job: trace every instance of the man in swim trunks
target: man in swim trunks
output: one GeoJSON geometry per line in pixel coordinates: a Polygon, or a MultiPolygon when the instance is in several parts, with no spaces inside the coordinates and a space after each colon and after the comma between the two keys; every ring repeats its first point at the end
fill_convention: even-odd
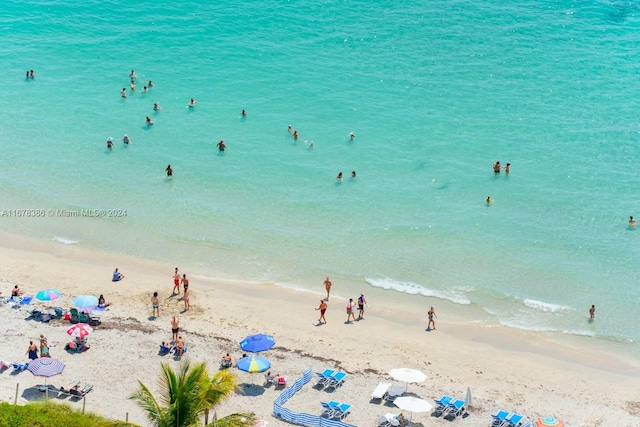
{"type": "Polygon", "coordinates": [[[172,333],[172,342],[176,342],[178,338],[179,328],[179,321],[176,317],[174,315],[171,321],[172,333]]]}
{"type": "Polygon", "coordinates": [[[501,166],[499,161],[498,161],[493,164],[493,169],[495,174],[499,174],[501,170],[501,166]]]}
{"type": "Polygon", "coordinates": [[[152,317],[159,317],[159,306],[158,293],[154,291],[152,298],[151,297],[152,307],[152,317]]]}
{"type": "Polygon", "coordinates": [[[320,304],[319,307],[314,310],[320,310],[320,317],[318,321],[320,323],[326,323],[325,313],[328,305],[324,300],[320,300],[320,304]]]}
{"type": "Polygon", "coordinates": [[[182,297],[184,304],[184,311],[185,311],[189,310],[190,306],[189,299],[190,299],[189,290],[188,284],[184,286],[184,290],[183,299],[182,297]]]}
{"type": "Polygon", "coordinates": [[[427,330],[431,330],[431,329],[435,330],[436,329],[435,325],[435,321],[434,318],[438,318],[437,317],[435,313],[435,310],[433,306],[431,306],[429,311],[428,312],[428,320],[429,318],[427,330]],[[433,326],[433,328],[430,327],[433,326]]]}
{"type": "Polygon", "coordinates": [[[172,294],[176,295],[180,295],[180,277],[178,268],[176,266],[173,278],[174,287],[172,293],[172,294]]]}
{"type": "Polygon", "coordinates": [[[590,318],[590,319],[594,319],[595,317],[595,305],[592,305],[589,310],[590,318]]]}
{"type": "Polygon", "coordinates": [[[217,145],[218,149],[219,147],[219,152],[224,152],[227,147],[226,146],[223,140],[221,140],[217,145]]]}
{"type": "Polygon", "coordinates": [[[359,314],[358,319],[364,319],[364,308],[367,303],[364,294],[360,293],[362,294],[358,297],[358,306],[359,314]]]}
{"type": "Polygon", "coordinates": [[[187,274],[183,274],[183,276],[181,280],[185,293],[187,290],[188,285],[189,287],[189,280],[186,275],[187,274]]]}
{"type": "Polygon", "coordinates": [[[179,336],[176,343],[176,349],[177,355],[179,359],[181,358],[184,351],[185,343],[184,339],[180,336],[179,336]]]}
{"type": "Polygon", "coordinates": [[[171,177],[173,172],[172,167],[171,169],[171,165],[168,165],[166,169],[165,170],[167,174],[168,177],[171,177]]]}
{"type": "Polygon", "coordinates": [[[329,299],[332,283],[329,278],[330,277],[326,277],[324,283],[327,294],[326,300],[328,301],[329,299]]]}

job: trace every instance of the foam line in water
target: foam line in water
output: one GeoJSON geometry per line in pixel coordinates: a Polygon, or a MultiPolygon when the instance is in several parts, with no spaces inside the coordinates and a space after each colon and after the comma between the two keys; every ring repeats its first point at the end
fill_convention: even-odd
{"type": "Polygon", "coordinates": [[[54,241],[67,245],[74,245],[78,243],[80,242],[78,240],[74,240],[66,237],[58,236],[54,236],[53,239],[54,241]]]}
{"type": "Polygon", "coordinates": [[[421,295],[427,297],[432,297],[440,299],[447,300],[456,304],[465,305],[470,305],[471,301],[457,289],[453,289],[446,291],[433,290],[412,282],[402,282],[387,278],[371,278],[365,277],[365,281],[374,287],[395,291],[412,295],[421,295]]]}
{"type": "Polygon", "coordinates": [[[562,305],[540,301],[532,299],[524,299],[523,303],[526,307],[546,312],[550,312],[554,313],[566,310],[574,310],[570,306],[562,305]]]}

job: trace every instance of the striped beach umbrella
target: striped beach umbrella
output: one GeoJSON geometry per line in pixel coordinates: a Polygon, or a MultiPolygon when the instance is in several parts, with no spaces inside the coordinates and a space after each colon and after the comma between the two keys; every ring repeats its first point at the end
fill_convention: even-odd
{"type": "Polygon", "coordinates": [[[30,362],[27,368],[33,375],[48,378],[62,373],[65,367],[64,363],[57,359],[46,357],[41,357],[30,362]]]}
{"type": "Polygon", "coordinates": [[[59,298],[61,294],[59,291],[52,289],[45,289],[47,290],[42,290],[38,292],[35,296],[38,300],[43,301],[50,301],[55,300],[59,298]]]}
{"type": "Polygon", "coordinates": [[[242,358],[237,361],[237,366],[240,370],[251,373],[261,372],[265,371],[271,367],[271,363],[266,358],[258,356],[248,356],[242,358]]]}

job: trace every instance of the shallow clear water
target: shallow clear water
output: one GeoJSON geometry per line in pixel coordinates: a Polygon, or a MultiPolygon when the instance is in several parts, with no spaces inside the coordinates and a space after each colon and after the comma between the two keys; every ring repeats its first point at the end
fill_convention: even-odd
{"type": "Polygon", "coordinates": [[[639,9],[637,2],[552,2],[390,1],[132,2],[116,0],[83,2],[11,1],[0,12],[0,75],[5,93],[0,97],[1,209],[127,209],[126,218],[0,218],[2,230],[169,262],[204,275],[270,282],[316,290],[326,274],[357,292],[370,286],[414,294],[421,305],[445,298],[459,305],[477,304],[502,324],[519,328],[593,335],[617,341],[638,340],[638,231],[627,228],[627,217],[637,213],[639,123],[635,101],[638,91],[636,48],[639,9]],[[131,69],[137,70],[137,90],[124,100],[119,95],[131,69]],[[496,160],[513,165],[511,174],[494,176],[491,166],[496,160]],[[589,325],[584,320],[591,303],[598,307],[598,321],[589,325]],[[223,138],[229,148],[221,155],[215,145],[223,138]],[[301,133],[296,142],[286,129],[289,124],[301,133]],[[148,79],[156,84],[147,94],[141,90],[148,79]],[[106,151],[106,138],[114,137],[115,149],[106,151]],[[24,79],[26,69],[35,69],[35,80],[24,79]],[[127,147],[119,141],[126,132],[133,142],[127,147]],[[174,177],[168,180],[163,171],[171,163],[174,177]],[[199,100],[195,109],[186,108],[191,96],[199,100]],[[156,120],[151,128],[144,125],[146,115],[156,120]],[[346,175],[341,183],[334,178],[340,170],[346,175]],[[488,207],[483,201],[489,194],[495,202],[488,207]],[[162,111],[152,111],[154,101],[162,104],[162,111]]]}

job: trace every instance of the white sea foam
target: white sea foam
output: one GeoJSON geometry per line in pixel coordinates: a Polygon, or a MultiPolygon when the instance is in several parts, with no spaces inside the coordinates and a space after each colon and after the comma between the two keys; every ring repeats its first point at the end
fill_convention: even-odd
{"type": "Polygon", "coordinates": [[[532,299],[524,299],[523,302],[524,305],[530,308],[547,312],[554,312],[552,313],[568,310],[574,310],[570,306],[544,302],[532,299]]]}
{"type": "Polygon", "coordinates": [[[412,295],[421,295],[427,297],[432,297],[450,301],[457,304],[464,305],[472,304],[470,300],[460,289],[452,289],[445,291],[434,290],[412,282],[402,282],[387,278],[370,278],[366,277],[365,281],[374,287],[400,292],[412,295]]]}
{"type": "Polygon", "coordinates": [[[73,240],[73,239],[61,236],[54,236],[53,239],[55,241],[61,243],[65,245],[74,245],[80,242],[77,240],[73,240]]]}

